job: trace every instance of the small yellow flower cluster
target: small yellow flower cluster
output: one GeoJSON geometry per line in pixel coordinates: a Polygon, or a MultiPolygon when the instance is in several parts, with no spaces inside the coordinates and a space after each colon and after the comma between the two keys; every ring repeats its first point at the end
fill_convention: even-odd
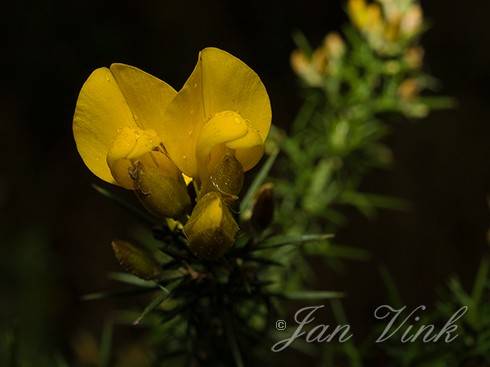
{"type": "Polygon", "coordinates": [[[326,36],[321,46],[314,50],[311,56],[305,54],[305,52],[299,49],[293,51],[290,59],[291,65],[296,74],[309,86],[316,87],[321,87],[324,83],[325,76],[329,75],[333,75],[338,72],[340,64],[345,53],[345,44],[341,36],[337,32],[332,32],[326,36]]]}
{"type": "Polygon", "coordinates": [[[137,68],[122,64],[115,64],[95,70],[84,84],[79,95],[73,121],[73,131],[78,151],[88,168],[101,179],[134,192],[148,211],[161,219],[172,218],[182,224],[192,252],[203,258],[214,258],[222,255],[233,243],[238,227],[229,209],[230,203],[237,199],[243,182],[243,174],[257,164],[264,152],[264,143],[270,129],[271,119],[270,101],[265,88],[257,74],[239,59],[224,51],[214,48],[205,48],[200,54],[194,70],[179,92],[161,80],[137,68]],[[192,182],[197,195],[197,204],[193,206],[187,185],[192,182]]]}
{"type": "Polygon", "coordinates": [[[424,81],[421,78],[411,77],[404,80],[398,87],[397,94],[401,103],[401,107],[405,114],[412,117],[421,118],[426,116],[430,111],[429,107],[425,104],[420,102],[418,99],[422,90],[424,89],[425,85],[424,81]]]}
{"type": "Polygon", "coordinates": [[[392,55],[402,51],[405,45],[416,37],[422,29],[423,25],[423,14],[421,6],[412,0],[378,0],[375,2],[368,3],[369,0],[349,0],[348,5],[348,13],[353,24],[361,31],[373,48],[381,54],[392,55]]]}

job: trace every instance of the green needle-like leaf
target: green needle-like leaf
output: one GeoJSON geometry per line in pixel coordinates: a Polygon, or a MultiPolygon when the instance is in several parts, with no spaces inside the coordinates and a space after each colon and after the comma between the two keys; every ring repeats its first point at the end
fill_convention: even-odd
{"type": "Polygon", "coordinates": [[[131,274],[127,273],[118,272],[114,272],[109,274],[109,277],[114,280],[120,282],[128,284],[146,288],[155,288],[157,285],[157,283],[153,281],[144,280],[131,274]]]}
{"type": "Polygon", "coordinates": [[[226,311],[224,320],[227,337],[236,367],[244,367],[244,365],[241,353],[235,333],[234,327],[230,316],[226,311]]]}
{"type": "Polygon", "coordinates": [[[105,325],[102,334],[100,348],[100,367],[109,367],[110,363],[111,355],[112,343],[113,327],[113,323],[109,320],[105,325]]]}
{"type": "Polygon", "coordinates": [[[333,291],[295,291],[293,292],[287,292],[277,295],[289,300],[325,300],[343,298],[345,293],[333,291]]]}
{"type": "Polygon", "coordinates": [[[255,249],[252,249],[252,251],[256,251],[268,249],[277,248],[289,245],[297,245],[306,243],[311,242],[319,242],[324,241],[335,237],[331,234],[308,234],[306,235],[285,235],[275,236],[268,239],[259,244],[255,249]]]}
{"type": "Polygon", "coordinates": [[[275,149],[269,156],[259,172],[250,186],[240,205],[240,212],[242,215],[251,207],[253,200],[255,194],[267,177],[269,172],[273,165],[279,153],[279,149],[275,149]]]}
{"type": "Polygon", "coordinates": [[[146,223],[151,225],[155,225],[155,220],[146,212],[136,207],[123,198],[104,188],[93,183],[92,187],[99,193],[105,197],[115,202],[123,208],[128,210],[141,220],[146,223]]]}
{"type": "Polygon", "coordinates": [[[487,259],[483,259],[481,263],[473,288],[471,296],[472,301],[468,316],[471,323],[476,326],[478,322],[478,318],[479,310],[481,302],[486,286],[488,280],[489,268],[489,263],[487,259]]]}
{"type": "Polygon", "coordinates": [[[112,291],[105,291],[90,293],[82,296],[81,299],[83,301],[89,301],[105,299],[114,297],[127,296],[142,294],[150,292],[156,290],[157,286],[154,288],[134,288],[112,291]]]}
{"type": "Polygon", "coordinates": [[[169,298],[171,292],[165,288],[163,288],[163,289],[156,298],[155,298],[148,304],[140,315],[134,322],[133,324],[136,325],[140,323],[146,315],[161,305],[165,300],[169,298]]]}

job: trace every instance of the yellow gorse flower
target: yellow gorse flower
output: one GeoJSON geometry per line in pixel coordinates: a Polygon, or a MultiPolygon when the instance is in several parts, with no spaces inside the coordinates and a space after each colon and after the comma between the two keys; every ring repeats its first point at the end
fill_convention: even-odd
{"type": "Polygon", "coordinates": [[[332,32],[326,35],[321,45],[313,51],[311,57],[305,54],[302,50],[298,49],[294,50],[291,54],[290,59],[291,66],[293,70],[308,86],[319,87],[323,86],[325,76],[337,74],[340,65],[345,52],[345,44],[341,36],[337,32],[332,32]]]}
{"type": "Polygon", "coordinates": [[[348,5],[348,13],[354,26],[358,28],[365,36],[373,48],[381,53],[388,54],[392,54],[400,51],[400,46],[414,38],[422,30],[423,14],[420,5],[411,0],[377,0],[377,2],[370,2],[366,0],[349,0],[348,5]]]}
{"type": "Polygon", "coordinates": [[[73,124],[74,135],[78,150],[87,167],[100,178],[111,183],[130,188],[125,176],[119,178],[118,165],[163,146],[171,161],[187,176],[198,179],[203,178],[209,167],[210,162],[230,150],[246,171],[254,167],[263,154],[263,146],[270,127],[271,111],[269,99],[265,88],[257,74],[239,59],[224,51],[214,48],[207,48],[200,52],[196,67],[180,91],[176,91],[166,83],[132,66],[117,64],[95,70],[82,87],[77,103],[73,124]]]}
{"type": "MultiPolygon", "coordinates": [[[[211,191],[217,191],[213,205],[218,201],[223,202],[220,211],[204,208],[204,213],[215,213],[228,218],[227,195],[236,198],[243,179],[243,173],[256,165],[264,153],[264,143],[269,131],[271,122],[271,108],[267,92],[258,75],[242,61],[226,52],[216,48],[206,48],[200,52],[196,66],[184,85],[178,92],[161,80],[137,68],[122,64],[115,64],[94,70],[82,87],[77,102],[73,122],[73,130],[77,148],[84,162],[93,173],[104,181],[135,191],[147,209],[156,214],[165,217],[180,218],[190,210],[190,201],[183,178],[195,180],[199,198],[211,191]]],[[[209,219],[214,227],[222,221],[209,219]]],[[[200,241],[200,248],[207,246],[200,241]]],[[[202,216],[194,210],[192,214],[202,216]]]]}
{"type": "Polygon", "coordinates": [[[212,162],[225,155],[226,151],[231,151],[246,172],[255,166],[263,154],[264,143],[269,131],[271,122],[271,111],[269,99],[265,88],[257,74],[240,60],[223,51],[213,48],[208,48],[201,51],[197,64],[191,75],[182,88],[168,106],[162,120],[161,137],[170,157],[186,176],[203,179],[212,162]]]}

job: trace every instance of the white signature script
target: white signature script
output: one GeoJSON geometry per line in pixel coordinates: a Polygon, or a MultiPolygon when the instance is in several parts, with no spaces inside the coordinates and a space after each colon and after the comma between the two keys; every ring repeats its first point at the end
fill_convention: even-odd
{"type": "MultiPolygon", "coordinates": [[[[374,312],[374,317],[378,320],[384,320],[386,325],[381,333],[376,340],[376,343],[382,343],[390,339],[399,338],[400,343],[412,343],[416,341],[420,341],[424,343],[434,343],[439,342],[450,343],[455,340],[458,336],[457,332],[458,326],[456,322],[468,312],[468,306],[464,306],[457,310],[446,322],[442,327],[438,328],[433,324],[424,324],[420,322],[421,318],[420,313],[428,308],[423,305],[410,309],[406,306],[398,308],[387,305],[383,305],[376,308],[374,312]]],[[[329,343],[335,341],[340,343],[344,343],[353,337],[351,330],[351,326],[347,324],[332,326],[325,324],[314,324],[316,312],[326,306],[323,305],[305,307],[297,311],[294,316],[294,320],[297,325],[295,329],[290,336],[275,343],[270,349],[274,352],[280,352],[286,349],[297,339],[302,338],[308,343],[329,343]]],[[[280,322],[286,324],[284,320],[279,320],[277,326],[280,322]]]]}

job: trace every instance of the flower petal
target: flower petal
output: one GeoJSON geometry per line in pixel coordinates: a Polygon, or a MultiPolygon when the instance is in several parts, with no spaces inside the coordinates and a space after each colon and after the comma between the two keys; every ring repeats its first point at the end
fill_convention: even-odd
{"type": "Polygon", "coordinates": [[[123,127],[115,137],[107,153],[106,161],[117,184],[127,189],[134,189],[133,179],[131,178],[130,169],[132,165],[132,160],[140,157],[151,151],[160,145],[161,141],[154,130],[142,130],[138,128],[133,128],[123,127]]]}
{"type": "Polygon", "coordinates": [[[256,165],[259,161],[263,155],[264,151],[263,143],[259,134],[253,127],[250,126],[246,135],[240,138],[230,142],[226,143],[227,147],[235,150],[235,157],[241,164],[244,172],[248,171],[256,165]]]}
{"type": "Polygon", "coordinates": [[[200,133],[196,149],[196,154],[199,167],[199,172],[202,176],[207,174],[207,168],[211,152],[213,148],[221,144],[230,142],[246,136],[248,131],[247,123],[236,113],[231,111],[224,111],[217,114],[205,124],[200,133]]]}
{"type": "Polygon", "coordinates": [[[73,131],[78,151],[87,167],[98,177],[110,183],[115,183],[106,161],[107,153],[118,131],[124,127],[136,127],[135,121],[123,95],[109,69],[104,67],[94,70],[82,87],[77,102],[73,122],[73,131]]]}
{"type": "Polygon", "coordinates": [[[264,145],[257,145],[252,147],[246,148],[237,149],[235,152],[235,156],[237,160],[241,163],[244,172],[245,172],[251,169],[259,162],[262,157],[264,153],[264,145]]]}
{"type": "Polygon", "coordinates": [[[228,110],[237,112],[243,118],[249,122],[259,133],[264,142],[269,132],[271,121],[271,110],[269,98],[265,87],[257,74],[241,60],[222,50],[215,48],[207,48],[200,52],[200,62],[202,65],[202,85],[204,109],[207,114],[208,118],[221,111],[228,110]]]}
{"type": "Polygon", "coordinates": [[[170,157],[178,167],[186,176],[197,178],[197,164],[195,152],[196,148],[197,140],[200,130],[206,121],[203,108],[200,86],[201,84],[201,66],[199,62],[190,76],[182,88],[166,109],[162,124],[163,129],[161,136],[165,147],[170,157]]]}
{"type": "Polygon", "coordinates": [[[246,134],[232,141],[227,142],[226,145],[228,148],[235,149],[244,149],[259,145],[263,145],[261,137],[257,131],[252,128],[254,127],[248,127],[246,134]]]}
{"type": "Polygon", "coordinates": [[[196,67],[183,87],[167,108],[163,122],[164,129],[161,136],[169,155],[179,168],[188,176],[197,177],[198,173],[198,164],[196,155],[196,148],[197,140],[201,130],[206,122],[219,112],[232,111],[237,113],[258,131],[260,137],[264,142],[269,130],[271,121],[271,111],[269,99],[265,88],[257,74],[244,63],[237,58],[224,51],[214,48],[207,48],[200,52],[196,67]]]}
{"type": "Polygon", "coordinates": [[[111,65],[110,69],[129,107],[138,126],[143,129],[152,129],[160,135],[162,128],[162,121],[164,112],[167,106],[177,93],[173,88],[161,80],[135,67],[123,64],[117,63],[111,65]]]}

